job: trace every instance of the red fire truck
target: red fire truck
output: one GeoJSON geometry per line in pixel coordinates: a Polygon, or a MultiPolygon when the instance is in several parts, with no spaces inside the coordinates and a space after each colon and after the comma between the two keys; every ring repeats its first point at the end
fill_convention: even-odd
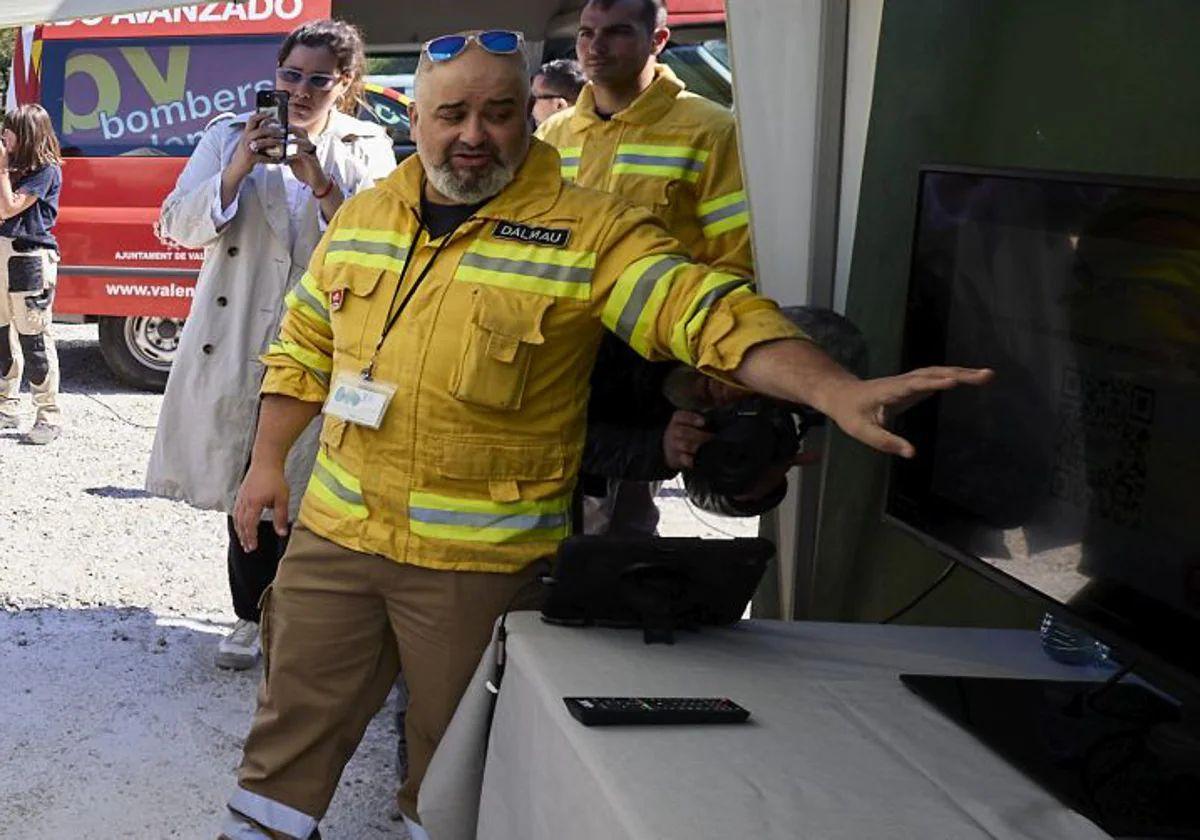
{"type": "MultiPolygon", "coordinates": [[[[157,227],[158,210],[208,122],[220,113],[252,111],[256,89],[273,88],[276,51],[284,35],[301,22],[330,15],[330,0],[244,0],[93,18],[25,28],[15,50],[10,105],[39,100],[49,111],[66,158],[57,234],[62,254],[55,308],[60,321],[99,321],[100,348],[110,368],[127,383],[155,390],[164,384],[190,303],[203,254],[159,238],[157,227]]],[[[369,93],[374,116],[407,136],[406,98],[374,85],[369,93]]]]}
{"type": "MultiPolygon", "coordinates": [[[[147,389],[163,388],[192,297],[203,255],[158,237],[158,211],[208,122],[220,113],[252,110],[255,90],[273,87],[276,50],[284,35],[301,22],[331,15],[331,0],[239,0],[83,19],[24,28],[15,50],[8,105],[40,101],[50,114],[67,158],[57,234],[62,254],[55,311],[60,321],[99,321],[100,350],[111,369],[128,384],[147,389]]],[[[729,90],[724,41],[692,41],[667,58],[691,88],[727,104],[729,90]]],[[[411,150],[405,96],[393,90],[368,84],[367,106],[361,114],[388,127],[400,157],[411,150]]],[[[721,0],[674,0],[670,24],[699,33],[719,32],[725,16],[721,0]]],[[[357,18],[351,2],[333,6],[332,13],[357,18]]],[[[563,0],[563,8],[583,6],[582,0],[563,0]]]]}

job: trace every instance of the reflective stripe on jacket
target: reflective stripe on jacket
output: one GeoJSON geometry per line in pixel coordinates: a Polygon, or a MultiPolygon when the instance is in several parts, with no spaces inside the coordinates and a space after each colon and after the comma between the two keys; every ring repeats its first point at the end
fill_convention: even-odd
{"type": "Polygon", "coordinates": [[[577,184],[615,194],[656,213],[694,259],[743,276],[752,271],[749,217],[740,166],[734,117],[726,108],[684,90],[684,84],[664,65],[658,65],[654,82],[629,106],[606,121],[596,114],[592,85],[585,86],[575,106],[552,116],[538,129],[538,136],[560,150],[562,177],[577,184]]]}
{"type": "Polygon", "coordinates": [[[262,391],[322,402],[341,375],[357,378],[370,362],[392,308],[405,299],[417,277],[425,276],[381,346],[373,378],[397,389],[379,430],[373,430],[325,417],[320,451],[299,517],[311,530],[348,548],[439,569],[512,572],[553,551],[569,529],[568,507],[582,451],[589,372],[605,325],[649,359],[678,358],[711,372],[729,372],[756,343],[799,335],[774,305],[749,291],[749,281],[687,260],[685,248],[648,213],[621,200],[562,182],[558,154],[535,140],[513,184],[448,236],[431,240],[418,218],[423,176],[419,159],[412,157],[376,188],[346,202],[331,224],[303,279],[289,296],[279,338],[263,358],[268,370],[262,391]]]}

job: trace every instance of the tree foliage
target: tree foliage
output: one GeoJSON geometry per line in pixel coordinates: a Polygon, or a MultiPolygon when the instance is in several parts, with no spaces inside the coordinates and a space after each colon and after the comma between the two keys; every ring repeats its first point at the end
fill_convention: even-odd
{"type": "MultiPolygon", "coordinates": [[[[0,95],[6,93],[8,84],[16,38],[19,32],[19,28],[5,28],[0,30],[0,95]]],[[[4,100],[0,98],[0,104],[4,100]]]]}

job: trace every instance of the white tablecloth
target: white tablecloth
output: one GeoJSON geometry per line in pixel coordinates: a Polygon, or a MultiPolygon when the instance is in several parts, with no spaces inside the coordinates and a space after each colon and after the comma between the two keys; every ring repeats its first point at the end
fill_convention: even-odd
{"type": "Polygon", "coordinates": [[[818,623],[744,622],[734,627],[681,635],[675,646],[643,645],[640,632],[549,627],[533,612],[509,616],[508,661],[489,741],[485,743],[489,697],[482,683],[493,673],[488,652],[438,751],[422,789],[420,812],[433,840],[691,840],[725,838],[840,840],[1014,838],[1069,840],[1108,837],[1098,827],[1068,809],[901,685],[899,672],[1103,679],[1104,673],[1057,665],[1045,657],[1033,632],[818,623]],[[727,696],[752,711],[750,724],[719,727],[587,728],[569,716],[561,698],[572,695],[727,696]]]}

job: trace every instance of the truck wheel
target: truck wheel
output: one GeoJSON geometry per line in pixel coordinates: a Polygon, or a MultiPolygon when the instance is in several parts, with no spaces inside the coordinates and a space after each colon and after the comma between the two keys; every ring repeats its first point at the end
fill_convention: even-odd
{"type": "Polygon", "coordinates": [[[160,392],[164,389],[183,327],[183,320],[148,316],[100,317],[99,322],[99,341],[102,354],[108,366],[122,381],[139,389],[160,392]]]}

